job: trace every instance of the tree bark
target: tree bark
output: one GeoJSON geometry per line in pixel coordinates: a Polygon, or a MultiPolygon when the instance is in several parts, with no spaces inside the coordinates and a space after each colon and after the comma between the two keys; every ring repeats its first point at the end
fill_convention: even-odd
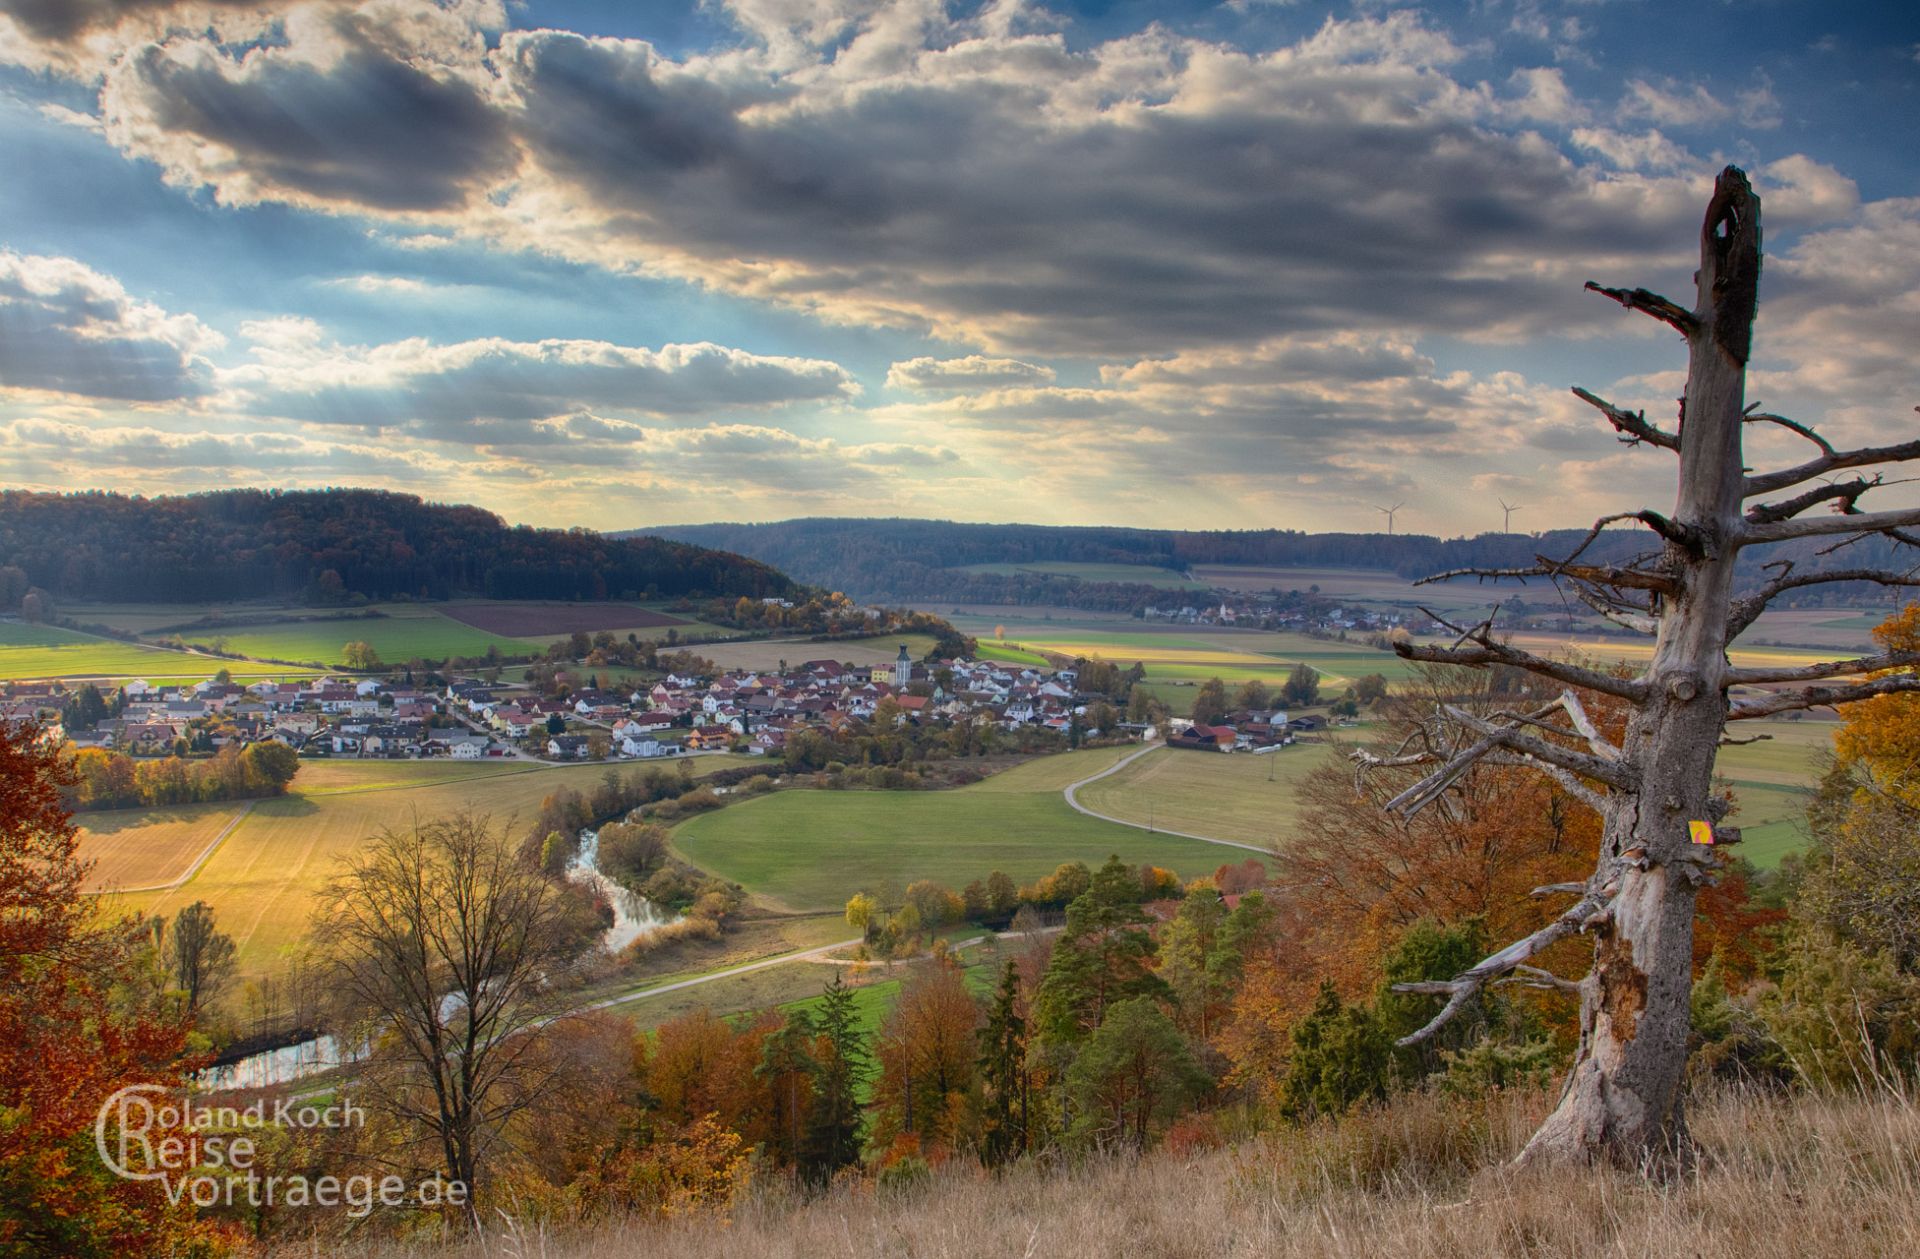
{"type": "Polygon", "coordinates": [[[1684,1164],[1691,1154],[1681,1101],[1690,1013],[1695,897],[1709,865],[1697,857],[1687,822],[1714,817],[1710,802],[1715,753],[1727,719],[1727,630],[1742,519],[1744,390],[1761,257],[1760,205],[1743,175],[1731,168],[1718,178],[1702,231],[1697,303],[1685,327],[1691,358],[1679,432],[1679,490],[1663,557],[1675,580],[1670,606],[1661,611],[1645,697],[1630,717],[1621,753],[1638,780],[1637,790],[1608,793],[1601,861],[1619,869],[1619,891],[1595,927],[1595,967],[1582,983],[1581,1040],[1560,1103],[1520,1156],[1523,1162],[1606,1163],[1642,1170],[1684,1164]]]}

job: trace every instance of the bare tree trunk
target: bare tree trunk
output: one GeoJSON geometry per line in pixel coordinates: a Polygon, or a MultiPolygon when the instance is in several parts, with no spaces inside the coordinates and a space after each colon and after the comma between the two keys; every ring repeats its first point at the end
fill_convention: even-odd
{"type": "Polygon", "coordinates": [[[1582,932],[1595,936],[1594,967],[1581,984],[1581,1041],[1560,1104],[1521,1155],[1530,1163],[1606,1163],[1645,1170],[1670,1168],[1690,1158],[1682,1095],[1690,1010],[1693,917],[1697,893],[1718,865],[1712,848],[1694,845],[1688,823],[1718,821],[1727,803],[1711,794],[1712,771],[1726,722],[1920,691],[1920,652],[1902,651],[1796,666],[1732,667],[1726,649],[1778,595],[1831,582],[1920,587],[1920,569],[1840,567],[1824,557],[1875,536],[1920,550],[1920,507],[1866,513],[1858,501],[1885,481],[1880,473],[1835,481],[1829,472],[1920,461],[1920,441],[1839,451],[1810,425],[1745,406],[1744,391],[1761,260],[1760,204],[1742,172],[1730,166],[1718,177],[1701,234],[1696,306],[1691,310],[1643,289],[1589,288],[1678,330],[1689,341],[1689,376],[1678,429],[1671,432],[1578,388],[1627,444],[1665,450],[1679,457],[1678,496],[1671,518],[1645,508],[1602,518],[1572,555],[1515,568],[1462,569],[1429,578],[1551,579],[1608,619],[1655,637],[1651,664],[1637,678],[1534,655],[1496,637],[1491,619],[1469,628],[1433,618],[1460,637],[1450,647],[1397,642],[1400,655],[1425,662],[1518,668],[1571,688],[1537,711],[1481,715],[1447,704],[1391,754],[1355,753],[1363,768],[1436,767],[1385,806],[1409,814],[1442,798],[1477,764],[1523,765],[1544,772],[1603,816],[1603,841],[1595,871],[1586,883],[1538,888],[1538,895],[1575,894],[1576,903],[1535,933],[1498,950],[1451,980],[1397,984],[1396,990],[1447,997],[1443,1010],[1401,1044],[1424,1042],[1493,982],[1566,983],[1528,963],[1552,944],[1582,932]],[[1772,472],[1749,474],[1743,465],[1744,425],[1773,424],[1814,444],[1816,457],[1772,472]],[[1644,525],[1662,539],[1660,552],[1621,562],[1582,559],[1604,527],[1625,520],[1644,525]],[[1812,555],[1764,562],[1755,589],[1735,592],[1735,561],[1743,549],[1812,538],[1840,539],[1812,555]],[[1612,696],[1630,709],[1624,739],[1616,748],[1587,715],[1580,692],[1612,696]],[[1740,685],[1787,688],[1735,699],[1740,685]],[[1813,482],[1790,497],[1746,504],[1813,482]],[[1805,516],[1824,505],[1833,515],[1805,516]]]}
{"type": "Polygon", "coordinates": [[[1687,334],[1691,358],[1679,429],[1680,485],[1664,556],[1678,587],[1660,618],[1645,699],[1631,717],[1621,753],[1639,779],[1636,793],[1616,793],[1606,802],[1602,858],[1619,862],[1620,887],[1609,917],[1595,924],[1595,967],[1583,982],[1579,1051],[1558,1108],[1525,1149],[1525,1161],[1603,1161],[1630,1166],[1686,1159],[1689,1150],[1681,1097],[1689,1029],[1695,898],[1707,866],[1698,859],[1687,823],[1714,817],[1711,780],[1725,721],[1728,622],[1742,513],[1745,380],[1760,265],[1759,202],[1743,178],[1720,177],[1702,229],[1698,300],[1687,334]]]}

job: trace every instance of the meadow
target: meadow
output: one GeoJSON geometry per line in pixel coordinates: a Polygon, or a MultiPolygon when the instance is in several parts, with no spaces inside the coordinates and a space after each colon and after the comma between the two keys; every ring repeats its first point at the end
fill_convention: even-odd
{"type": "MultiPolygon", "coordinates": [[[[208,676],[222,664],[190,654],[133,644],[49,626],[0,621],[0,680],[71,678],[121,678],[142,677],[157,681],[161,676],[208,676]]],[[[266,670],[257,668],[251,676],[261,676],[266,670]]]]}
{"type": "MultiPolygon", "coordinates": [[[[365,640],[385,663],[483,656],[492,648],[507,656],[526,656],[577,630],[661,638],[671,630],[709,627],[641,605],[461,600],[442,603],[384,603],[353,610],[378,615],[352,615],[340,608],[261,603],[215,605],[77,604],[62,608],[63,614],[80,624],[99,625],[159,642],[173,639],[263,661],[289,661],[309,670],[340,668],[346,643],[365,640]],[[215,623],[182,630],[205,620],[215,623]]],[[[187,655],[159,646],[126,643],[53,629],[0,624],[0,678],[72,675],[202,677],[225,665],[235,677],[294,676],[286,667],[187,655]],[[48,659],[28,651],[10,652],[10,630],[22,646],[86,646],[85,654],[48,659]],[[41,638],[20,633],[39,630],[41,638]]]]}
{"type": "MultiPolygon", "coordinates": [[[[256,974],[283,966],[305,935],[315,893],[341,869],[341,860],[379,830],[465,809],[492,816],[496,823],[529,822],[547,794],[563,786],[586,791],[608,771],[605,764],[547,768],[523,765],[359,761],[305,762],[289,796],[258,801],[191,880],[162,891],[102,897],[102,906],[169,915],[197,900],[214,907],[221,927],[235,938],[242,972],[256,974]]],[[[204,824],[205,805],[146,810],[144,822],[127,821],[82,839],[81,857],[113,858],[119,886],[144,886],[176,878],[190,841],[181,831],[204,824]]],[[[698,773],[740,763],[742,758],[710,757],[693,762],[698,773]]]]}
{"type": "Polygon", "coordinates": [[[918,792],[787,791],[747,801],[684,822],[674,831],[674,846],[688,861],[738,882],[768,900],[795,911],[835,909],[862,888],[896,894],[915,879],[930,878],[957,888],[998,868],[1021,881],[1030,881],[1071,860],[1097,865],[1113,853],[1132,863],[1151,861],[1192,879],[1236,858],[1234,850],[1120,826],[1073,812],[1059,793],[1066,782],[1110,766],[1120,752],[1104,749],[1047,758],[958,790],[918,792]]]}
{"type": "Polygon", "coordinates": [[[342,662],[345,644],[355,641],[369,642],[383,662],[396,663],[418,658],[438,661],[450,656],[482,657],[490,647],[511,655],[525,655],[529,644],[519,639],[491,633],[460,622],[428,605],[395,604],[379,606],[380,617],[324,620],[294,620],[190,631],[183,635],[189,642],[219,646],[225,651],[247,656],[332,667],[342,662]]]}
{"type": "MultiPolygon", "coordinates": [[[[1299,810],[1294,791],[1310,771],[1343,755],[1338,744],[1304,743],[1263,755],[1223,755],[1167,748],[1146,754],[1118,773],[1079,790],[1081,804],[1119,820],[1268,847],[1283,841],[1299,810]]],[[[1716,773],[1734,793],[1735,810],[1727,820],[1743,830],[1738,855],[1767,870],[1806,844],[1804,811],[1831,745],[1834,722],[1780,721],[1741,723],[1736,736],[1769,735],[1765,742],[1721,748],[1716,773]]]]}
{"type": "MultiPolygon", "coordinates": [[[[920,1259],[1043,1254],[1050,1259],[1108,1259],[1115,1255],[1214,1256],[1223,1259],[1520,1259],[1582,1255],[1684,1255],[1696,1259],[1846,1259],[1907,1254],[1920,1231],[1920,1109],[1890,1088],[1835,1095],[1711,1087],[1689,1101],[1689,1128],[1699,1147],[1699,1171],[1660,1182],[1612,1168],[1516,1169],[1510,1165],[1555,1100],[1551,1090],[1515,1086],[1467,1101],[1436,1091],[1409,1093],[1347,1115],[1139,1155],[1116,1153],[1073,1160],[1029,1159],[989,1176],[972,1159],[952,1158],[907,1189],[891,1191],[848,1177],[820,1193],[799,1192],[777,1176],[755,1177],[726,1213],[620,1214],[605,1221],[547,1227],[507,1218],[495,1237],[443,1243],[365,1234],[332,1247],[344,1259],[487,1259],[537,1253],[545,1259],[620,1259],[654,1253],[692,1259],[910,1253],[920,1259]]],[[[304,1237],[271,1252],[279,1259],[311,1252],[304,1237]]]]}
{"type": "Polygon", "coordinates": [[[1341,755],[1336,745],[1312,741],[1256,756],[1164,748],[1145,754],[1118,773],[1083,787],[1076,796],[1085,807],[1121,820],[1272,848],[1282,843],[1297,816],[1296,788],[1307,774],[1341,755]]]}
{"type": "Polygon", "coordinates": [[[1729,732],[1737,737],[1770,736],[1763,742],[1721,748],[1715,773],[1734,793],[1735,809],[1727,821],[1742,828],[1742,842],[1736,854],[1764,869],[1774,868],[1786,854],[1802,849],[1808,840],[1804,812],[1832,749],[1837,722],[1772,720],[1736,723],[1729,732]]]}

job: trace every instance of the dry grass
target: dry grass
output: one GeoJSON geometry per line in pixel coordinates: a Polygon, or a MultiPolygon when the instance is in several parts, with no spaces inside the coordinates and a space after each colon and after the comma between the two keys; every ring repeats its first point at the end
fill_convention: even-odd
{"type": "Polygon", "coordinates": [[[1667,1187],[1612,1172],[1517,1172],[1505,1166],[1547,1103],[1536,1095],[1469,1104],[1416,1096],[1371,1116],[1197,1154],[1176,1154],[991,1178],[968,1166],[950,1166],[922,1188],[888,1194],[857,1184],[805,1203],[772,1183],[753,1189],[725,1223],[709,1216],[605,1224],[583,1232],[552,1232],[503,1219],[493,1236],[444,1248],[400,1245],[328,1248],[366,1259],[610,1258],[670,1253],[677,1259],[892,1254],[920,1256],[1352,1256],[1358,1259],[1421,1257],[1681,1255],[1703,1259],[1834,1259],[1920,1253],[1920,1113],[1896,1097],[1834,1100],[1729,1095],[1697,1104],[1693,1123],[1704,1154],[1700,1171],[1667,1187]]]}

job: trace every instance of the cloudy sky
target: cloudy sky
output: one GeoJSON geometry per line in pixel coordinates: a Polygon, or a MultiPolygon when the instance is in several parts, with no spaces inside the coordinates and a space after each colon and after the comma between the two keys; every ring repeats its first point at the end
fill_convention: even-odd
{"type": "MultiPolygon", "coordinates": [[[[1498,498],[1524,505],[1514,524],[1541,529],[1668,497],[1662,458],[1611,443],[1570,384],[1670,418],[1685,358],[1671,331],[1580,290],[1583,280],[1652,287],[1688,301],[1698,223],[1714,170],[1739,162],[1763,192],[1769,250],[1751,396],[1850,441],[1912,432],[1920,396],[1920,7],[1903,0],[1487,0],[1406,8],[1379,0],[608,0],[0,0],[0,478],[7,486],[159,493],[233,486],[379,485],[484,505],[517,522],[603,527],[835,514],[1211,527],[1374,528],[1374,505],[1407,500],[1399,528],[1456,535],[1498,526],[1498,498]]],[[[1754,461],[1799,454],[1769,437],[1754,461]]]]}

